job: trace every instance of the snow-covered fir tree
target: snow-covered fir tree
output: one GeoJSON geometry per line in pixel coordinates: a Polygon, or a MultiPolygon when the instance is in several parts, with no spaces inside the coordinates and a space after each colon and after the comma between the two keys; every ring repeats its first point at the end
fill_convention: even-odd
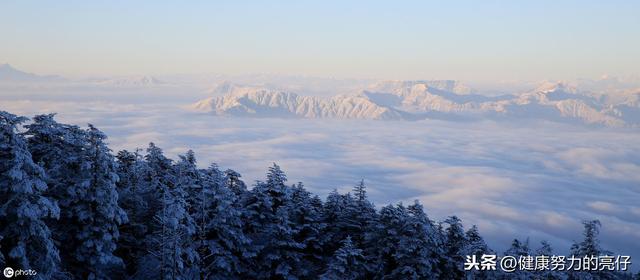
{"type": "MultiPolygon", "coordinates": [[[[601,224],[599,220],[589,220],[583,222],[584,229],[583,234],[583,240],[579,242],[575,242],[571,247],[570,251],[573,256],[581,258],[594,256],[597,257],[606,255],[613,256],[613,252],[611,252],[602,248],[598,236],[600,232],[601,224]]],[[[613,271],[609,271],[605,270],[601,271],[597,270],[591,270],[587,271],[572,271],[569,275],[569,280],[596,279],[616,279],[620,276],[613,271]]]]}
{"type": "Polygon", "coordinates": [[[351,238],[347,236],[343,241],[341,246],[334,254],[328,263],[326,271],[320,276],[320,279],[327,280],[349,280],[364,279],[366,271],[366,265],[362,250],[356,247],[351,240],[351,238]]]}
{"type": "Polygon", "coordinates": [[[325,240],[322,235],[325,227],[326,226],[322,220],[322,213],[323,205],[321,199],[317,196],[312,197],[310,192],[305,189],[301,182],[292,187],[291,193],[290,214],[289,218],[292,224],[293,230],[295,233],[294,240],[303,246],[302,252],[303,256],[299,268],[295,270],[301,278],[308,279],[312,279],[314,275],[318,275],[322,269],[324,260],[323,247],[325,240]]]}
{"type": "Polygon", "coordinates": [[[47,194],[58,202],[61,208],[60,221],[50,223],[56,244],[60,250],[63,269],[78,278],[105,279],[110,272],[122,266],[122,260],[112,254],[116,248],[119,235],[118,225],[127,220],[126,214],[118,205],[116,164],[105,142],[106,137],[101,131],[90,125],[86,131],[74,126],[60,124],[53,120],[53,115],[41,115],[35,117],[33,123],[26,126],[29,146],[34,160],[43,166],[47,174],[47,182],[50,187],[47,194]]]}
{"type": "Polygon", "coordinates": [[[77,238],[81,241],[76,251],[76,258],[84,260],[89,263],[88,272],[88,278],[99,279],[108,279],[111,268],[123,266],[122,260],[113,254],[116,248],[119,235],[119,225],[128,220],[125,211],[119,207],[116,185],[118,178],[116,171],[116,164],[110,150],[105,144],[106,135],[90,124],[87,133],[87,142],[85,148],[85,164],[88,164],[88,180],[85,182],[87,189],[77,209],[78,221],[81,225],[77,238]]]}
{"type": "Polygon", "coordinates": [[[237,172],[231,169],[227,169],[224,173],[225,173],[226,183],[227,188],[231,190],[237,197],[241,197],[247,190],[246,184],[240,179],[241,175],[237,172]]]}
{"type": "Polygon", "coordinates": [[[127,212],[128,221],[120,226],[120,239],[116,251],[116,255],[123,259],[126,265],[126,269],[123,276],[133,274],[138,266],[138,262],[147,252],[145,241],[149,235],[149,230],[147,221],[151,219],[147,198],[150,196],[149,191],[144,183],[143,176],[146,167],[142,157],[138,150],[131,152],[124,150],[116,154],[117,166],[117,173],[120,180],[117,183],[120,207],[127,212]]]}
{"type": "Polygon", "coordinates": [[[141,261],[135,278],[146,279],[193,279],[198,273],[197,261],[198,255],[195,248],[194,239],[196,232],[196,224],[188,213],[187,192],[181,184],[177,183],[177,174],[171,160],[165,157],[162,150],[150,142],[145,158],[147,165],[146,183],[156,192],[151,209],[155,212],[153,222],[150,226],[153,231],[148,241],[149,254],[141,261]]]}
{"type": "Polygon", "coordinates": [[[465,274],[463,266],[465,259],[464,250],[467,243],[463,226],[460,219],[456,216],[451,216],[442,223],[446,225],[444,229],[444,244],[442,257],[439,270],[441,271],[441,275],[455,279],[462,279],[465,274]]]}
{"type": "Polygon", "coordinates": [[[327,258],[332,256],[333,254],[341,245],[334,240],[345,240],[346,236],[341,227],[342,223],[341,221],[345,215],[346,203],[346,196],[339,194],[337,190],[335,189],[330,192],[325,201],[322,213],[322,218],[323,222],[326,226],[322,236],[324,236],[323,244],[325,244],[323,250],[327,258]]]}
{"type": "MultiPolygon", "coordinates": [[[[370,258],[374,258],[376,254],[374,251],[376,241],[374,236],[376,235],[375,229],[378,224],[378,216],[374,206],[367,198],[364,181],[360,181],[353,189],[353,193],[340,194],[336,191],[331,192],[327,198],[323,212],[323,217],[326,228],[324,235],[326,239],[324,249],[326,255],[329,256],[341,246],[334,241],[337,240],[344,240],[348,236],[357,247],[366,249],[363,254],[371,262],[370,258]]],[[[369,268],[369,274],[375,274],[376,268],[373,266],[369,268]]]]}
{"type": "MultiPolygon", "coordinates": [[[[529,237],[522,242],[516,238],[512,242],[511,246],[504,252],[504,256],[510,256],[514,257],[518,260],[524,257],[528,257],[532,255],[529,242],[529,237]]],[[[532,271],[523,269],[517,269],[512,272],[506,272],[502,274],[502,279],[509,279],[524,280],[533,279],[534,276],[532,271]]]]}
{"type": "MultiPolygon", "coordinates": [[[[490,249],[480,234],[477,226],[473,225],[465,234],[466,243],[463,252],[465,256],[470,256],[474,255],[478,261],[482,260],[482,255],[495,255],[494,251],[490,249]]],[[[498,276],[496,271],[484,270],[472,270],[464,272],[468,279],[494,279],[498,276]]]]}
{"type": "Polygon", "coordinates": [[[380,210],[378,228],[377,226],[375,237],[376,242],[373,253],[375,257],[370,261],[377,266],[368,268],[375,272],[375,278],[382,279],[387,278],[392,279],[400,277],[401,278],[409,277],[409,275],[403,275],[403,271],[395,270],[398,266],[396,257],[405,257],[398,255],[398,249],[406,249],[398,247],[403,237],[403,229],[407,221],[408,215],[404,206],[400,204],[399,206],[387,205],[380,210]]]}
{"type": "Polygon", "coordinates": [[[396,277],[408,279],[437,279],[438,273],[437,267],[438,263],[438,257],[441,253],[436,242],[436,234],[433,222],[429,219],[424,211],[423,207],[417,200],[406,208],[406,217],[401,229],[401,237],[398,243],[398,247],[394,256],[394,260],[397,265],[390,273],[390,277],[396,277]]]}
{"type": "Polygon", "coordinates": [[[0,268],[11,267],[37,270],[37,279],[50,279],[59,272],[59,254],[52,238],[51,232],[45,221],[49,219],[57,219],[59,215],[59,209],[56,202],[42,195],[47,189],[44,170],[33,162],[24,137],[18,133],[17,128],[26,118],[13,115],[0,110],[0,268]]]}
{"type": "Polygon", "coordinates": [[[295,270],[301,264],[303,245],[295,240],[296,233],[289,216],[291,197],[291,191],[285,184],[287,177],[278,165],[274,164],[269,169],[266,182],[257,182],[256,186],[247,194],[244,202],[245,210],[245,229],[252,242],[253,248],[256,252],[256,257],[251,261],[253,270],[249,272],[248,277],[259,279],[296,279],[295,270]]]}
{"type": "MultiPolygon", "coordinates": [[[[542,279],[553,280],[559,280],[566,279],[566,276],[562,271],[552,270],[539,270],[534,272],[535,276],[542,279]]],[[[550,243],[545,240],[540,242],[540,246],[535,252],[535,256],[546,256],[550,258],[554,255],[553,249],[550,243]]]]}
{"type": "Polygon", "coordinates": [[[226,179],[224,175],[215,164],[204,170],[200,170],[200,192],[194,194],[200,198],[194,199],[198,204],[193,206],[194,210],[193,217],[197,227],[197,249],[199,256],[200,279],[239,279],[240,275],[247,269],[244,265],[243,260],[252,257],[252,252],[248,250],[250,242],[242,230],[241,211],[234,206],[235,194],[225,186],[226,179]]]}

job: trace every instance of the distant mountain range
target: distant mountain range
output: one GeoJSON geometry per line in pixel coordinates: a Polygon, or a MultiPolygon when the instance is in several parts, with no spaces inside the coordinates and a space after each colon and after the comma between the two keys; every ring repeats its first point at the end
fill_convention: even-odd
{"type": "MultiPolygon", "coordinates": [[[[321,97],[312,94],[313,88],[305,86],[305,78],[296,78],[294,85],[283,81],[276,86],[263,82],[258,86],[246,86],[225,82],[207,91],[210,97],[192,104],[191,109],[221,115],[249,117],[363,119],[384,120],[411,120],[434,119],[470,121],[484,119],[507,120],[522,119],[545,120],[617,127],[622,126],[640,127],[640,89],[638,81],[605,76],[597,80],[579,80],[573,83],[561,82],[545,82],[528,91],[497,96],[477,93],[472,88],[453,80],[393,81],[376,82],[368,86],[361,82],[341,84],[340,80],[320,81],[333,85],[332,89],[354,93],[329,96],[330,93],[321,97]],[[303,94],[295,94],[299,89],[303,94]]],[[[119,89],[174,89],[179,92],[178,85],[165,82],[151,76],[137,76],[76,80],[70,80],[54,75],[43,76],[19,70],[8,64],[0,64],[0,84],[37,86],[49,84],[76,89],[92,88],[119,89]]]]}
{"type": "Polygon", "coordinates": [[[615,99],[606,95],[583,92],[565,83],[544,83],[537,88],[528,92],[491,97],[474,93],[471,89],[456,81],[446,80],[442,81],[387,81],[374,84],[354,95],[339,95],[328,98],[301,96],[294,93],[269,88],[241,86],[226,83],[212,91],[213,96],[200,101],[192,105],[192,109],[222,115],[253,117],[316,118],[399,120],[443,119],[448,120],[505,119],[540,119],[563,122],[569,122],[609,126],[637,126],[640,122],[640,89],[627,91],[622,97],[618,95],[615,99]]]}
{"type": "Polygon", "coordinates": [[[22,71],[15,68],[9,64],[0,64],[0,82],[12,84],[45,84],[55,82],[67,85],[75,85],[101,87],[128,88],[146,88],[157,87],[166,85],[166,83],[152,76],[128,76],[120,77],[98,78],[75,80],[69,80],[60,76],[52,75],[39,75],[22,71]]]}
{"type": "Polygon", "coordinates": [[[13,67],[9,64],[0,64],[0,81],[7,82],[45,82],[60,81],[64,80],[61,76],[50,75],[44,76],[26,72],[17,69],[13,67]]]}

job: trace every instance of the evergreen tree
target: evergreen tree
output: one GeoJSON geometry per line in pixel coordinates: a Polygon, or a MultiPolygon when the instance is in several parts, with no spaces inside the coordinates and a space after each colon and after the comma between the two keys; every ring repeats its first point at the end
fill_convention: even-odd
{"type": "Polygon", "coordinates": [[[364,257],[361,249],[357,248],[351,241],[350,237],[347,237],[342,243],[342,245],[334,254],[328,264],[327,270],[320,277],[321,279],[332,280],[347,280],[364,279],[365,271],[366,270],[364,257]]]}
{"type": "Polygon", "coordinates": [[[303,246],[302,252],[303,258],[299,267],[296,271],[299,277],[307,279],[313,278],[313,276],[318,275],[322,268],[323,264],[323,245],[324,240],[322,235],[325,225],[322,221],[322,211],[323,205],[321,200],[318,196],[311,197],[311,193],[307,191],[301,183],[292,187],[292,191],[290,209],[290,219],[295,233],[294,240],[303,246]]]}
{"type": "Polygon", "coordinates": [[[511,246],[504,254],[506,255],[518,257],[521,256],[526,256],[531,255],[531,251],[529,245],[529,238],[528,238],[523,242],[519,241],[521,240],[515,239],[513,240],[511,246]]]}
{"type": "Polygon", "coordinates": [[[77,212],[78,208],[83,202],[82,190],[87,188],[83,183],[85,182],[88,168],[84,158],[85,132],[78,127],[57,123],[54,119],[54,114],[34,116],[32,123],[25,126],[28,145],[32,155],[33,160],[45,169],[48,188],[45,193],[49,197],[57,202],[61,209],[59,221],[48,221],[56,247],[60,250],[61,270],[77,277],[82,277],[82,270],[87,266],[76,259],[75,248],[79,247],[79,225],[77,212]]]}
{"type": "Polygon", "coordinates": [[[437,266],[437,255],[432,224],[424,212],[422,206],[417,201],[406,209],[402,204],[396,206],[388,205],[380,210],[378,226],[372,242],[370,246],[374,247],[376,256],[368,261],[370,270],[377,272],[373,277],[381,279],[436,279],[438,275],[437,266]]]}
{"type": "MultiPolygon", "coordinates": [[[[354,196],[350,193],[342,195],[335,190],[328,195],[323,214],[323,218],[326,225],[326,230],[324,235],[327,240],[324,247],[325,255],[328,257],[339,248],[339,244],[330,241],[337,240],[344,240],[348,235],[357,248],[367,248],[364,252],[365,257],[370,263],[377,254],[374,252],[375,244],[376,227],[378,226],[378,216],[374,206],[371,202],[367,200],[366,192],[366,188],[363,180],[353,188],[354,196]]],[[[371,267],[370,275],[375,273],[376,268],[371,267]]]]}
{"type": "Polygon", "coordinates": [[[346,215],[344,212],[346,208],[346,196],[340,195],[335,188],[327,197],[323,207],[322,216],[323,223],[326,225],[325,229],[322,235],[325,237],[323,241],[324,246],[322,251],[325,253],[325,257],[330,258],[333,254],[341,246],[333,240],[345,240],[346,238],[345,232],[341,229],[341,219],[346,215]]]}
{"type": "Polygon", "coordinates": [[[440,269],[442,272],[441,276],[457,279],[462,279],[465,275],[463,266],[465,259],[464,251],[466,243],[467,243],[465,233],[460,219],[456,216],[451,216],[443,222],[448,226],[444,230],[444,241],[445,239],[443,250],[444,253],[440,262],[440,269]]]}
{"type": "Polygon", "coordinates": [[[188,212],[187,193],[182,184],[177,183],[176,172],[169,159],[164,156],[162,150],[150,142],[146,157],[147,167],[145,178],[146,184],[155,192],[151,209],[155,212],[153,222],[150,226],[153,230],[147,246],[151,249],[148,255],[141,260],[135,278],[147,279],[151,278],[160,279],[190,279],[196,277],[198,270],[196,265],[198,256],[193,244],[197,226],[188,212]]]}
{"type": "MultiPolygon", "coordinates": [[[[594,256],[597,257],[605,255],[613,256],[613,253],[602,248],[598,236],[600,232],[601,224],[599,220],[592,220],[588,221],[583,221],[584,228],[583,235],[583,240],[580,242],[575,242],[570,249],[572,255],[582,258],[594,256]]],[[[570,271],[569,279],[617,279],[621,276],[613,271],[606,271],[590,270],[588,271],[570,271]]]]}
{"type": "MultiPolygon", "coordinates": [[[[353,188],[354,198],[353,203],[348,203],[346,211],[350,221],[348,224],[353,230],[349,233],[352,234],[352,240],[356,241],[356,244],[366,245],[366,233],[372,230],[375,226],[377,222],[377,213],[373,204],[367,199],[366,188],[363,179],[353,188]]],[[[351,202],[353,201],[349,200],[347,201],[351,202]]]]}
{"type": "Polygon", "coordinates": [[[229,169],[228,169],[223,173],[225,173],[226,183],[226,187],[232,191],[238,198],[242,196],[247,192],[247,188],[245,183],[240,179],[241,175],[237,172],[233,170],[229,169]]]}
{"type": "Polygon", "coordinates": [[[85,163],[89,169],[87,179],[84,183],[85,190],[80,202],[75,210],[75,214],[80,225],[77,237],[80,241],[75,253],[76,259],[84,264],[88,265],[87,271],[82,274],[91,279],[108,279],[114,267],[123,265],[122,260],[113,254],[116,248],[119,232],[118,226],[127,220],[126,213],[118,206],[118,196],[116,185],[118,178],[114,159],[105,143],[106,135],[90,124],[87,133],[87,142],[85,146],[85,163]]]}
{"type": "Polygon", "coordinates": [[[391,278],[433,279],[437,279],[439,271],[437,271],[438,259],[441,253],[436,242],[435,231],[433,224],[428,218],[423,209],[423,206],[416,200],[413,204],[407,207],[407,214],[402,229],[402,236],[399,242],[397,250],[394,256],[397,267],[391,273],[391,278]]]}
{"type": "MultiPolygon", "coordinates": [[[[534,272],[537,278],[552,280],[558,280],[565,279],[563,272],[558,271],[548,269],[550,270],[541,270],[534,272]]],[[[535,256],[546,256],[550,257],[554,255],[553,249],[549,242],[544,240],[540,242],[541,247],[536,250],[535,256]]]]}
{"type": "Polygon", "coordinates": [[[119,196],[119,206],[127,212],[128,222],[121,225],[119,229],[120,233],[120,237],[116,251],[116,255],[123,259],[126,266],[126,274],[132,275],[138,266],[138,262],[147,252],[145,242],[150,232],[147,221],[152,217],[149,214],[150,209],[146,199],[149,195],[148,191],[143,183],[143,174],[146,168],[142,157],[138,151],[132,152],[124,150],[119,152],[116,157],[117,161],[117,174],[120,179],[117,184],[119,196]]]}
{"type": "Polygon", "coordinates": [[[79,278],[103,279],[115,269],[122,265],[121,259],[113,255],[119,234],[118,225],[126,221],[126,214],[118,205],[118,194],[116,188],[117,177],[115,161],[104,141],[107,136],[91,125],[86,131],[74,126],[59,124],[53,120],[53,115],[41,115],[35,117],[33,123],[26,126],[29,146],[34,160],[44,167],[47,174],[47,182],[50,187],[46,193],[58,202],[61,208],[60,221],[49,223],[56,245],[60,249],[61,261],[64,270],[79,278]]]}
{"type": "MultiPolygon", "coordinates": [[[[490,249],[480,234],[476,225],[474,225],[465,233],[466,245],[465,243],[464,253],[465,257],[473,255],[476,256],[476,260],[480,261],[483,255],[490,255],[496,253],[490,249]]],[[[474,279],[493,279],[497,278],[497,274],[495,271],[485,270],[471,270],[466,272],[466,277],[474,279]]]]}
{"type": "Polygon", "coordinates": [[[225,187],[226,179],[215,164],[206,170],[201,170],[201,190],[199,204],[195,206],[195,212],[194,219],[197,225],[198,233],[198,250],[200,257],[200,279],[237,279],[245,270],[242,263],[243,259],[253,256],[248,249],[250,241],[242,231],[241,212],[234,207],[235,194],[225,187]]]}
{"type": "Polygon", "coordinates": [[[379,226],[376,230],[376,234],[374,251],[375,257],[367,261],[376,265],[368,268],[376,274],[375,278],[383,279],[387,278],[391,279],[399,277],[404,278],[406,277],[413,278],[414,275],[403,275],[404,271],[394,270],[400,267],[396,259],[399,248],[399,245],[404,237],[402,232],[408,217],[405,207],[399,204],[397,208],[392,205],[387,205],[381,209],[379,214],[380,220],[379,226]]]}
{"type": "MultiPolygon", "coordinates": [[[[504,254],[506,256],[510,256],[514,257],[518,260],[524,257],[527,257],[532,255],[529,245],[529,240],[528,238],[523,242],[517,239],[514,239],[510,247],[504,254]]],[[[506,273],[505,272],[502,279],[511,279],[524,280],[533,279],[534,276],[532,272],[527,270],[521,269],[519,267],[515,271],[506,273]]]]}
{"type": "Polygon", "coordinates": [[[202,206],[202,188],[200,174],[199,170],[197,168],[195,154],[191,149],[184,155],[179,155],[180,160],[175,164],[176,178],[176,185],[187,192],[187,205],[189,214],[193,216],[195,211],[199,210],[197,208],[202,206]]]}
{"type": "Polygon", "coordinates": [[[47,188],[44,170],[32,161],[32,157],[27,148],[26,140],[17,131],[17,126],[27,119],[0,110],[0,267],[13,267],[26,270],[30,269],[37,270],[37,279],[47,279],[53,277],[58,271],[60,261],[58,251],[53,241],[50,230],[44,220],[59,217],[59,209],[56,203],[43,195],[47,188]]]}
{"type": "Polygon", "coordinates": [[[294,239],[296,234],[289,217],[289,207],[291,192],[285,184],[286,176],[279,166],[275,164],[268,170],[266,183],[258,182],[254,188],[248,193],[245,202],[245,229],[252,241],[253,246],[257,253],[253,261],[253,269],[247,277],[259,279],[296,279],[294,269],[300,266],[302,245],[294,239]]]}
{"type": "Polygon", "coordinates": [[[599,220],[593,220],[589,221],[583,221],[584,229],[583,235],[584,239],[580,242],[576,242],[572,245],[571,250],[571,254],[578,256],[597,256],[605,254],[611,254],[611,252],[606,251],[601,248],[600,243],[598,237],[601,224],[599,220]]]}

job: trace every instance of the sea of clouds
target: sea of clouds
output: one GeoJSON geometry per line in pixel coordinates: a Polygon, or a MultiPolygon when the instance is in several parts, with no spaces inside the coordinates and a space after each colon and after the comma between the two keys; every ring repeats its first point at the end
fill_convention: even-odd
{"type": "Polygon", "coordinates": [[[166,94],[125,91],[96,92],[89,96],[83,93],[68,93],[53,94],[44,90],[0,89],[0,109],[26,116],[43,113],[58,112],[58,121],[82,125],[90,123],[107,132],[112,150],[143,148],[152,140],[173,158],[193,148],[202,168],[214,162],[224,169],[231,168],[241,173],[248,184],[263,179],[268,166],[274,161],[286,171],[290,183],[301,181],[312,191],[324,197],[334,188],[346,193],[362,178],[368,186],[370,199],[378,206],[400,202],[409,203],[416,199],[422,201],[431,219],[440,220],[454,214],[459,216],[467,227],[477,224],[491,246],[501,252],[508,246],[512,238],[531,238],[532,247],[536,248],[542,239],[549,240],[559,253],[565,254],[573,241],[581,238],[582,219],[599,219],[602,223],[601,239],[605,248],[620,254],[630,254],[636,262],[640,259],[640,158],[640,133],[637,129],[591,127],[545,122],[507,122],[383,121],[228,118],[187,111],[183,106],[201,98],[195,94],[166,94]]]}

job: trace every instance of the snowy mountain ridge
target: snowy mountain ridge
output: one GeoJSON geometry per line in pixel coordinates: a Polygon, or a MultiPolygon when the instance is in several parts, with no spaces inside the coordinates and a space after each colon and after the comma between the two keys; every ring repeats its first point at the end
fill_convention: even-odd
{"type": "Polygon", "coordinates": [[[356,94],[350,95],[338,95],[328,98],[302,96],[291,92],[262,87],[240,86],[226,83],[212,91],[213,96],[197,102],[190,107],[194,110],[222,115],[250,117],[279,117],[396,120],[416,120],[432,118],[445,119],[479,119],[483,118],[502,119],[540,119],[608,126],[635,126],[640,123],[640,106],[639,101],[640,91],[629,94],[620,101],[611,103],[609,98],[590,95],[567,83],[545,83],[530,92],[492,97],[477,94],[471,89],[456,81],[387,81],[374,84],[356,94]]]}

